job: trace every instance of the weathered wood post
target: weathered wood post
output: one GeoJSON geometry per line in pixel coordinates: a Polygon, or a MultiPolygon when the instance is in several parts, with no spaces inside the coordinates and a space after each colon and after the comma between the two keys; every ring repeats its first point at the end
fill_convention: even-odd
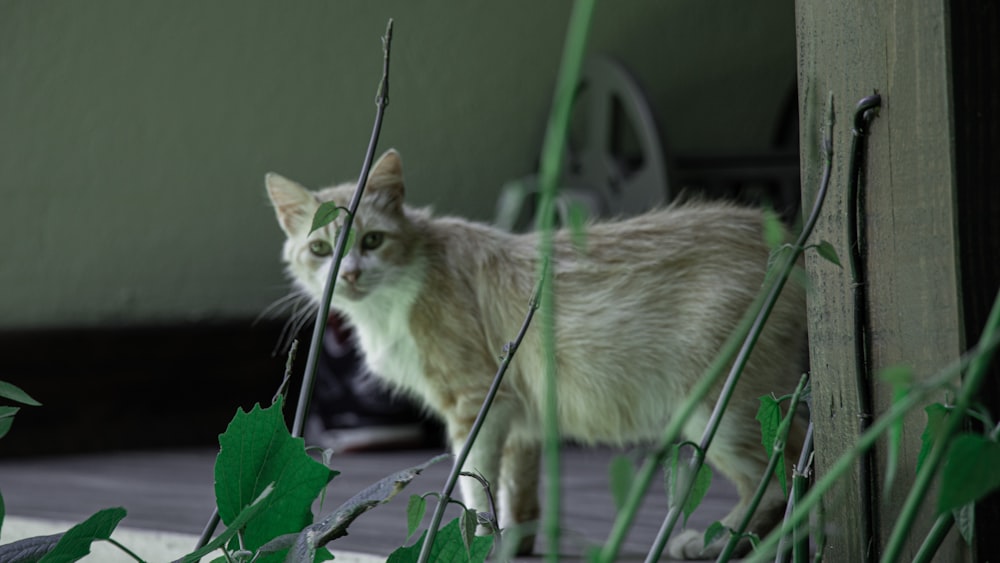
{"type": "MultiPolygon", "coordinates": [[[[811,253],[806,263],[813,286],[810,296],[809,319],[817,472],[821,474],[854,441],[865,413],[858,401],[858,385],[869,388],[874,415],[884,411],[892,397],[889,385],[870,375],[887,366],[903,363],[913,367],[917,378],[927,377],[959,356],[966,347],[960,255],[958,191],[956,168],[949,9],[946,0],[899,2],[888,0],[796,0],[803,198],[807,206],[815,193],[822,164],[819,142],[828,92],[834,94],[836,117],[832,187],[815,236],[832,242],[845,266],[842,270],[811,253]],[[870,304],[865,324],[871,352],[869,374],[859,374],[855,359],[857,337],[848,253],[846,193],[855,102],[877,91],[882,97],[882,107],[871,128],[865,164],[866,204],[860,215],[868,237],[867,259],[868,281],[863,290],[870,304]]],[[[827,545],[827,561],[875,561],[913,479],[925,417],[920,411],[907,418],[900,453],[900,467],[892,489],[883,489],[885,450],[878,450],[871,475],[858,469],[826,506],[827,520],[833,529],[827,545]]],[[[911,560],[934,520],[933,499],[928,499],[927,507],[915,523],[903,557],[911,560]]],[[[964,561],[972,558],[954,531],[937,556],[940,561],[964,561]]]]}

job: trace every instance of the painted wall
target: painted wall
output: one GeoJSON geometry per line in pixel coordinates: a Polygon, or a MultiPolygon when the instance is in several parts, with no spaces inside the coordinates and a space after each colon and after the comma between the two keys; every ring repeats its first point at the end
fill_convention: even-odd
{"type": "MultiPolygon", "coordinates": [[[[534,171],[570,5],[568,1],[422,2],[177,0],[173,2],[0,0],[0,308],[0,328],[145,324],[210,319],[251,319],[286,291],[278,259],[281,237],[263,191],[263,175],[273,170],[312,186],[356,178],[374,116],[373,100],[381,68],[380,37],[390,16],[395,18],[390,102],[381,145],[400,148],[406,165],[410,200],[443,211],[489,220],[501,183],[534,171]]],[[[650,94],[670,148],[685,151],[736,151],[766,146],[783,96],[795,80],[794,6],[786,0],[672,2],[631,0],[601,4],[595,17],[590,50],[611,53],[628,63],[650,94]]]]}

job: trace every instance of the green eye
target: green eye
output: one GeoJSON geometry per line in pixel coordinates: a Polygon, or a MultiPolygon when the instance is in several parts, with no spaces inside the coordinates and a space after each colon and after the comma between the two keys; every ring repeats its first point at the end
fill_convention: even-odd
{"type": "Polygon", "coordinates": [[[384,242],[384,232],[373,231],[365,234],[362,240],[362,250],[367,251],[373,250],[379,247],[384,242]]]}
{"type": "Polygon", "coordinates": [[[309,243],[309,251],[315,256],[320,257],[326,257],[331,255],[333,249],[329,242],[322,240],[315,240],[309,243]]]}

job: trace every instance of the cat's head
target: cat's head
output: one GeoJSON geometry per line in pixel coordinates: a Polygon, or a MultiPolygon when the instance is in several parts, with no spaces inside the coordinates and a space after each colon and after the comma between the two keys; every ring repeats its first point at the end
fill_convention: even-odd
{"type": "MultiPolygon", "coordinates": [[[[377,293],[389,291],[402,280],[412,277],[411,267],[417,243],[408,211],[403,205],[404,189],[401,160],[397,151],[390,149],[372,166],[364,193],[353,221],[353,243],[342,259],[333,301],[334,307],[361,301],[377,293]]],[[[266,175],[266,187],[281,227],[287,236],[283,252],[288,272],[297,286],[318,302],[325,285],[339,233],[356,186],[354,183],[341,184],[314,192],[277,174],[266,175]],[[322,202],[331,201],[342,209],[337,219],[326,226],[311,232],[313,217],[322,202]]]]}

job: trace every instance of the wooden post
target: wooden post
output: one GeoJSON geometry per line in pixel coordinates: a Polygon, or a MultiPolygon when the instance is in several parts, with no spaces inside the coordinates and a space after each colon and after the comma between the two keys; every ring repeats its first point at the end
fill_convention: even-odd
{"type": "MultiPolygon", "coordinates": [[[[959,356],[964,347],[960,294],[947,9],[944,0],[893,1],[889,0],[796,0],[803,198],[807,207],[815,194],[822,163],[818,146],[828,92],[834,93],[836,117],[832,184],[814,239],[831,241],[846,267],[839,268],[810,253],[806,264],[813,286],[810,294],[809,321],[817,468],[819,475],[854,442],[859,430],[858,380],[855,365],[854,301],[847,259],[846,198],[854,106],[859,99],[877,91],[882,97],[882,108],[871,129],[866,160],[866,208],[860,213],[868,232],[868,298],[872,372],[898,363],[913,366],[917,378],[926,378],[959,356]]],[[[925,417],[920,411],[907,418],[900,454],[900,468],[891,489],[883,488],[885,451],[879,449],[875,472],[870,478],[872,498],[861,498],[860,473],[854,473],[826,503],[826,518],[830,533],[825,560],[850,562],[876,560],[913,478],[925,417]],[[862,523],[866,514],[872,518],[870,541],[862,523]]],[[[933,522],[933,491],[913,529],[903,559],[912,558],[933,522]]],[[[875,415],[885,411],[891,399],[891,386],[875,378],[865,383],[871,390],[875,415]]],[[[968,557],[953,533],[937,556],[942,561],[962,561],[968,557]]]]}

